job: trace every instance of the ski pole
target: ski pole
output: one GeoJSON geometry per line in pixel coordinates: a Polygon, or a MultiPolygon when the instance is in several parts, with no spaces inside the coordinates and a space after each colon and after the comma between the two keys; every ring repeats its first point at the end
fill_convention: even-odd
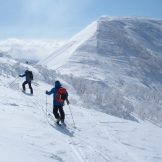
{"type": "Polygon", "coordinates": [[[67,105],[69,106],[70,114],[71,114],[74,126],[74,128],[76,128],[74,119],[72,113],[70,106],[71,105],[67,105]]]}
{"type": "Polygon", "coordinates": [[[46,121],[47,119],[47,94],[46,96],[46,121]]]}
{"type": "Polygon", "coordinates": [[[8,86],[9,87],[20,77],[18,76],[14,79],[15,80],[11,82],[8,86]]]}

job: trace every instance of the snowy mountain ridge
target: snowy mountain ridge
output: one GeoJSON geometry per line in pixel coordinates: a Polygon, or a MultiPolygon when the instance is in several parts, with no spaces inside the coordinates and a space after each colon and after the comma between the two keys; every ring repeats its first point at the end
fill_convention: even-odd
{"type": "Polygon", "coordinates": [[[51,55],[44,60],[40,61],[39,64],[43,65],[47,65],[47,67],[52,67],[52,69],[56,69],[59,68],[65,64],[69,59],[72,55],[74,51],[75,52],[80,45],[86,41],[95,34],[95,32],[97,28],[97,21],[93,22],[89,25],[83,30],[70,39],[66,44],[54,52],[55,53],[51,55]],[[53,60],[55,61],[53,64],[53,60]],[[63,61],[60,61],[61,60],[63,61]]]}
{"type": "Polygon", "coordinates": [[[133,118],[132,114],[136,114],[141,118],[150,120],[156,123],[162,123],[162,67],[162,20],[157,20],[145,18],[130,17],[120,18],[117,17],[113,18],[104,16],[91,24],[61,47],[44,60],[39,63],[41,65],[55,70],[59,73],[75,87],[78,93],[87,107],[95,107],[99,110],[114,115],[132,120],[133,118]]]}

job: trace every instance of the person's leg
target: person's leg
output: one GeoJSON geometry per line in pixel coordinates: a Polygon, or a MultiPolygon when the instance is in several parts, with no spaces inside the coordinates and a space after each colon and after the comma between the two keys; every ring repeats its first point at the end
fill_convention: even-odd
{"type": "Polygon", "coordinates": [[[63,106],[61,106],[60,105],[59,110],[61,121],[63,123],[64,123],[65,115],[63,108],[63,106]]]}
{"type": "Polygon", "coordinates": [[[33,89],[31,85],[31,82],[28,82],[29,88],[31,92],[32,95],[33,93],[33,89]]]}
{"type": "Polygon", "coordinates": [[[56,119],[60,119],[60,116],[58,112],[58,106],[54,106],[53,109],[53,113],[56,119]]]}
{"type": "Polygon", "coordinates": [[[23,91],[27,90],[25,88],[25,85],[29,82],[25,81],[24,81],[22,85],[23,89],[23,91]]]}
{"type": "Polygon", "coordinates": [[[58,106],[54,106],[53,109],[53,113],[56,119],[58,120],[56,122],[59,126],[60,122],[59,124],[60,120],[60,116],[58,112],[59,107],[58,106]]]}

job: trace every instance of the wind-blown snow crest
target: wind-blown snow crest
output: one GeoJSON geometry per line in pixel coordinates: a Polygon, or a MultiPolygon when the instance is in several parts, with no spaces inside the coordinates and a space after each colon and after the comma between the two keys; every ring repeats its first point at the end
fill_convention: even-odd
{"type": "Polygon", "coordinates": [[[98,22],[94,21],[83,30],[77,34],[71,39],[63,46],[57,50],[44,60],[40,62],[39,63],[39,64],[44,65],[53,69],[57,69],[61,67],[62,66],[67,63],[70,58],[77,49],[78,48],[86,41],[94,35],[97,29],[97,23],[98,22]]]}

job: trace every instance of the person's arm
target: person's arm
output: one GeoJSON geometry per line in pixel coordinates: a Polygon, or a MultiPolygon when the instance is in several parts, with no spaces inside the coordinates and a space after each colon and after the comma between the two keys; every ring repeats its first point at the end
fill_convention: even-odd
{"type": "Polygon", "coordinates": [[[23,77],[27,75],[25,74],[21,75],[19,75],[19,77],[23,77]]]}
{"type": "Polygon", "coordinates": [[[68,106],[70,103],[68,97],[68,92],[67,95],[66,102],[68,106]]]}
{"type": "Polygon", "coordinates": [[[49,91],[46,90],[46,94],[49,95],[53,94],[54,93],[54,89],[56,88],[53,88],[49,91]]]}
{"type": "Polygon", "coordinates": [[[67,96],[66,101],[67,105],[71,104],[70,103],[68,99],[68,98],[67,96]]]}

